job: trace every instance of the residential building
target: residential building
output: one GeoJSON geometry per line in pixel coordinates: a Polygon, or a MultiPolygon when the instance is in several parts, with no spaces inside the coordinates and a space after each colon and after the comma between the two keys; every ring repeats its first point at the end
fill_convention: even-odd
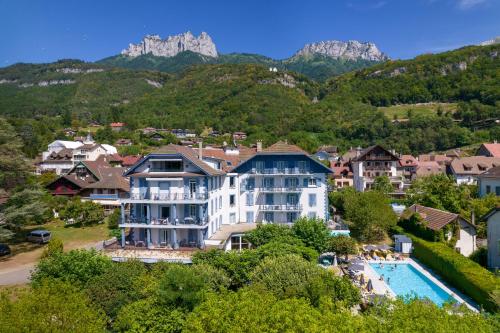
{"type": "Polygon", "coordinates": [[[321,161],[333,161],[337,159],[338,157],[338,148],[335,146],[322,146],[314,155],[315,157],[321,161]]]}
{"type": "Polygon", "coordinates": [[[447,241],[449,241],[454,237],[456,238],[456,242],[454,245],[455,250],[465,256],[468,256],[476,250],[476,228],[474,224],[466,220],[457,214],[452,213],[420,205],[414,204],[404,213],[413,214],[418,213],[424,222],[427,228],[436,231],[442,230],[445,226],[452,225],[453,227],[445,236],[447,241]]]}
{"type": "Polygon", "coordinates": [[[90,200],[104,206],[105,212],[109,213],[114,209],[120,207],[118,199],[128,197],[129,187],[128,180],[122,176],[126,169],[119,167],[114,167],[102,158],[96,161],[79,161],[67,174],[60,177],[51,183],[47,185],[47,189],[54,195],[67,196],[79,196],[84,200],[90,200]]]}
{"type": "Polygon", "coordinates": [[[494,143],[485,143],[481,145],[476,154],[476,155],[490,157],[500,157],[500,143],[497,143],[497,141],[492,142],[494,143]]]}
{"type": "Polygon", "coordinates": [[[487,266],[492,269],[500,269],[500,207],[496,207],[486,214],[482,219],[487,221],[487,243],[488,249],[487,262],[487,266]]]}
{"type": "Polygon", "coordinates": [[[438,163],[439,162],[433,161],[419,161],[418,164],[416,171],[416,178],[426,177],[427,176],[441,174],[445,174],[446,172],[446,166],[438,163]]]}
{"type": "Polygon", "coordinates": [[[404,184],[404,178],[398,173],[397,169],[399,165],[399,157],[393,152],[389,151],[378,145],[374,145],[365,149],[358,148],[356,152],[356,157],[352,158],[353,183],[356,190],[362,192],[371,189],[376,178],[380,176],[387,176],[389,179],[394,189],[394,193],[398,193],[402,192],[404,184]]]}
{"type": "Polygon", "coordinates": [[[416,178],[417,170],[419,163],[417,159],[411,155],[401,155],[399,159],[399,164],[397,168],[399,172],[404,178],[405,182],[408,183],[415,179],[416,178]]]}
{"type": "Polygon", "coordinates": [[[345,161],[341,158],[338,159],[334,161],[330,161],[330,168],[333,172],[331,176],[333,180],[335,187],[341,189],[339,188],[352,187],[353,185],[353,173],[350,161],[345,161]]]}
{"type": "Polygon", "coordinates": [[[116,148],[107,144],[99,144],[95,143],[89,134],[83,141],[72,141],[56,140],[48,145],[48,150],[42,153],[41,161],[37,164],[36,173],[40,174],[46,172],[54,172],[58,175],[64,174],[68,172],[80,161],[94,161],[104,154],[105,156],[118,154],[116,148]]]}
{"type": "Polygon", "coordinates": [[[122,122],[114,122],[110,124],[110,126],[113,131],[121,131],[125,128],[126,124],[122,122]]]}
{"type": "MultiPolygon", "coordinates": [[[[130,177],[130,197],[121,200],[122,210],[122,247],[127,243],[152,248],[204,247],[213,235],[225,225],[252,224],[258,222],[291,224],[301,216],[315,217],[323,219],[328,219],[327,189],[326,178],[331,171],[299,148],[282,142],[279,142],[263,150],[259,144],[257,149],[253,150],[236,147],[216,148],[192,148],[174,145],[167,145],[146,156],[127,171],[125,176],[130,177]],[[129,235],[125,236],[125,230],[129,230],[129,235]]],[[[230,241],[225,243],[231,248],[230,241]]]]}
{"type": "Polygon", "coordinates": [[[120,138],[122,139],[118,139],[115,143],[116,146],[131,146],[133,143],[131,139],[130,139],[120,138]]]}
{"type": "Polygon", "coordinates": [[[477,176],[477,181],[479,193],[479,196],[482,197],[491,193],[495,194],[496,196],[500,196],[500,166],[496,166],[491,168],[487,171],[477,176]]]}
{"type": "Polygon", "coordinates": [[[457,184],[461,184],[476,185],[478,176],[493,167],[500,166],[500,157],[472,156],[470,157],[464,157],[455,159],[451,162],[450,167],[450,172],[456,180],[457,184]]]}
{"type": "Polygon", "coordinates": [[[247,138],[247,134],[244,132],[234,132],[233,135],[233,139],[236,140],[245,140],[247,138]]]}

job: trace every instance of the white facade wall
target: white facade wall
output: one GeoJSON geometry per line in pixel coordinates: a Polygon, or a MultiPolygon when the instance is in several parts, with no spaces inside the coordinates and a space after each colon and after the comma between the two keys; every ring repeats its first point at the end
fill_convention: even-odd
{"type": "Polygon", "coordinates": [[[479,196],[482,197],[488,194],[488,187],[489,189],[489,193],[492,193],[498,196],[500,196],[500,178],[493,178],[479,177],[478,183],[479,191],[479,196]]]}
{"type": "Polygon", "coordinates": [[[489,217],[487,221],[488,225],[487,229],[488,257],[487,263],[489,268],[500,268],[500,210],[495,211],[497,212],[492,213],[489,217]]]}
{"type": "Polygon", "coordinates": [[[459,249],[461,254],[468,257],[476,250],[476,229],[471,226],[467,223],[461,220],[460,223],[459,238],[454,246],[459,249]]]}

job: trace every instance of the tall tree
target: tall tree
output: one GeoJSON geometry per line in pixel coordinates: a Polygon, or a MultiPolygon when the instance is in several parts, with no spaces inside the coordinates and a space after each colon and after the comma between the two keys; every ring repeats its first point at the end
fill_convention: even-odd
{"type": "Polygon", "coordinates": [[[30,169],[28,161],[25,159],[21,150],[22,144],[20,139],[11,125],[4,118],[0,118],[0,189],[4,189],[8,191],[18,185],[23,184],[28,176],[30,169]]]}

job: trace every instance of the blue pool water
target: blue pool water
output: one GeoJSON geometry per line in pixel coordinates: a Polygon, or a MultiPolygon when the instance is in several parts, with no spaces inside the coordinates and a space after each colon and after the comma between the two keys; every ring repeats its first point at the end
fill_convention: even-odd
{"type": "Polygon", "coordinates": [[[409,264],[396,264],[396,268],[393,270],[394,264],[384,264],[383,268],[379,267],[379,263],[370,263],[371,267],[375,270],[378,275],[384,274],[384,279],[387,285],[388,278],[389,280],[388,287],[398,296],[406,297],[407,296],[423,298],[427,298],[440,306],[444,303],[452,299],[451,296],[429,279],[411,265],[409,264]]]}

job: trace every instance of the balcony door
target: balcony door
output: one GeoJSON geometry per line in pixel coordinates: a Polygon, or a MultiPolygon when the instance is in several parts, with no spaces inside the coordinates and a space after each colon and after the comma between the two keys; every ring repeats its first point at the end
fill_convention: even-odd
{"type": "Polygon", "coordinates": [[[297,205],[298,203],[298,198],[297,194],[288,194],[287,197],[287,205],[297,205]]]}
{"type": "Polygon", "coordinates": [[[195,198],[197,190],[197,184],[196,180],[190,180],[189,183],[190,196],[191,198],[195,198]]]}
{"type": "Polygon", "coordinates": [[[161,219],[165,219],[170,218],[170,206],[162,206],[160,210],[160,217],[161,219]]]}

